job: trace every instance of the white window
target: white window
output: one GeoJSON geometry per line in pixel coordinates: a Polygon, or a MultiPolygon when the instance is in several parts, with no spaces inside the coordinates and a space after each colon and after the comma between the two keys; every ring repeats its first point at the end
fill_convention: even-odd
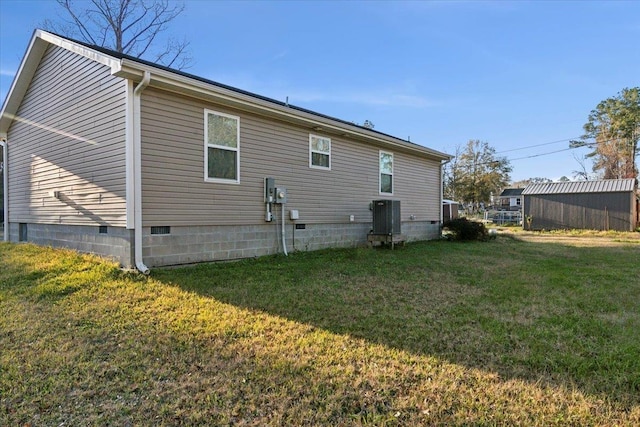
{"type": "Polygon", "coordinates": [[[381,151],[379,153],[379,186],[380,194],[393,194],[393,153],[381,151]]]}
{"type": "Polygon", "coordinates": [[[309,139],[309,166],[312,168],[331,170],[331,139],[310,134],[309,139]]]}
{"type": "Polygon", "coordinates": [[[205,170],[205,181],[213,182],[232,183],[240,183],[239,170],[240,140],[239,136],[240,118],[235,116],[208,110],[204,110],[204,119],[205,127],[204,132],[205,154],[204,164],[205,170]]]}

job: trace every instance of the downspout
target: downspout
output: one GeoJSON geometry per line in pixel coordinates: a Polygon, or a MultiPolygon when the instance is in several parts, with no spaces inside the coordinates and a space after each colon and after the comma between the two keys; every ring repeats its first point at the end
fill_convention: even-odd
{"type": "Polygon", "coordinates": [[[142,81],[136,86],[133,92],[133,143],[134,165],[134,257],[136,268],[143,274],[148,275],[150,271],[143,261],[142,250],[142,176],[141,169],[142,165],[141,158],[141,92],[148,86],[151,77],[150,72],[145,71],[142,81]]]}
{"type": "Polygon", "coordinates": [[[3,200],[4,220],[3,237],[4,241],[9,241],[9,229],[8,206],[8,149],[6,140],[2,140],[0,143],[2,150],[3,158],[2,156],[3,164],[3,200]]]}

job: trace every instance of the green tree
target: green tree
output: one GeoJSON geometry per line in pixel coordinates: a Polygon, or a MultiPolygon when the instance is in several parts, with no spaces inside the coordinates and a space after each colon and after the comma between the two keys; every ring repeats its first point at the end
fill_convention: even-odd
{"type": "Polygon", "coordinates": [[[61,18],[61,22],[45,21],[42,26],[48,30],[81,40],[88,43],[140,58],[144,58],[163,65],[180,69],[187,68],[192,61],[187,53],[188,41],[168,38],[161,48],[158,37],[167,29],[169,23],[184,11],[184,4],[162,0],[92,0],[88,1],[56,0],[63,10],[67,18],[61,18]]]}
{"type": "Polygon", "coordinates": [[[614,97],[601,101],[589,115],[588,121],[583,127],[585,134],[579,139],[570,143],[572,147],[588,146],[594,150],[586,156],[593,159],[593,172],[599,172],[604,179],[628,178],[638,178],[638,169],[636,162],[640,137],[640,87],[633,88],[625,88],[614,97]]]}
{"type": "Polygon", "coordinates": [[[507,158],[496,156],[495,149],[486,142],[475,140],[469,140],[465,147],[456,149],[456,157],[448,166],[446,176],[445,188],[448,196],[464,203],[476,210],[481,203],[489,203],[492,193],[496,194],[511,181],[509,174],[512,170],[507,158]]]}

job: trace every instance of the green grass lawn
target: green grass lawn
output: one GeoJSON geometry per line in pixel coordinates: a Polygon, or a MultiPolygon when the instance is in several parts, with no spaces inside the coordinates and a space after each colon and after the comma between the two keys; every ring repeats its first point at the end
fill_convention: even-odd
{"type": "Polygon", "coordinates": [[[114,265],[90,256],[29,245],[0,243],[0,425],[558,425],[640,425],[640,243],[617,235],[575,245],[548,235],[529,242],[503,235],[487,243],[420,242],[397,249],[354,249],[332,250],[172,269],[155,269],[149,278],[121,271],[114,265]]]}

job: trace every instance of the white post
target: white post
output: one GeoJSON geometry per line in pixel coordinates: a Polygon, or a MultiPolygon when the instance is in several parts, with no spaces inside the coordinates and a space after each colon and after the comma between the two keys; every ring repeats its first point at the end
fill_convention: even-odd
{"type": "Polygon", "coordinates": [[[7,141],[4,140],[0,142],[2,149],[2,157],[3,189],[3,209],[4,213],[3,232],[3,237],[4,241],[9,241],[9,220],[8,215],[9,211],[8,204],[8,150],[7,141]]]}

